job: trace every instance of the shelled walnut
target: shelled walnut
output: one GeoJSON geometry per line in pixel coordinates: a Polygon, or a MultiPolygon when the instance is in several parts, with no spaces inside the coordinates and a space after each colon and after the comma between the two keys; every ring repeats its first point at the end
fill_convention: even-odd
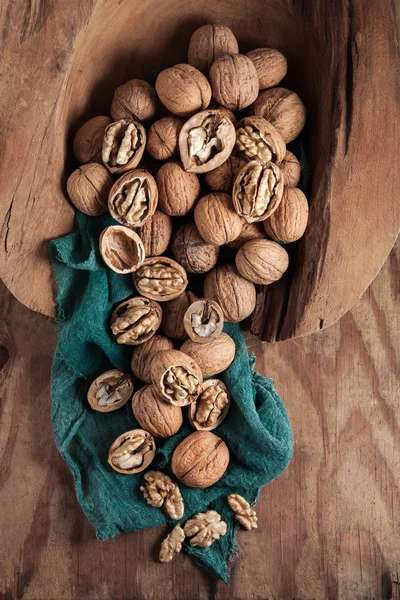
{"type": "Polygon", "coordinates": [[[168,116],[154,122],[150,128],[147,137],[147,151],[151,157],[157,160],[166,160],[176,158],[179,154],[179,146],[178,141],[180,131],[185,121],[181,118],[176,116],[168,116]]]}
{"type": "Polygon", "coordinates": [[[111,330],[118,344],[136,345],[145,342],[154,335],[161,322],[162,312],[160,305],[156,302],[150,299],[138,296],[136,296],[121,303],[116,307],[111,316],[111,330]]]}
{"type": "Polygon", "coordinates": [[[126,227],[117,225],[107,227],[100,235],[99,245],[102,258],[109,268],[118,273],[123,274],[131,273],[137,270],[144,261],[145,257],[145,252],[143,244],[139,236],[133,231],[126,227]]]}
{"type": "Polygon", "coordinates": [[[133,79],[120,86],[115,90],[110,110],[112,118],[116,121],[123,119],[132,119],[140,121],[145,121],[154,119],[157,108],[157,97],[154,90],[145,80],[133,79]]]}
{"type": "Polygon", "coordinates": [[[151,378],[153,385],[161,397],[167,402],[176,406],[185,406],[196,400],[201,390],[203,379],[201,370],[197,363],[189,356],[177,350],[165,350],[157,353],[152,362],[151,369],[151,378]]]}
{"type": "Polygon", "coordinates": [[[216,483],[224,475],[229,463],[229,451],[227,446],[223,440],[214,434],[208,431],[196,431],[185,438],[176,448],[173,454],[171,462],[172,471],[178,479],[188,487],[199,488],[206,488],[216,483]]]}
{"type": "Polygon", "coordinates": [[[236,267],[241,275],[250,281],[257,284],[266,285],[270,284],[280,279],[287,269],[289,264],[289,259],[287,251],[280,245],[272,241],[255,239],[245,243],[239,250],[235,259],[236,267]]]}
{"type": "Polygon", "coordinates": [[[173,520],[179,520],[183,517],[184,509],[184,505],[181,493],[177,484],[173,482],[169,476],[159,471],[149,471],[144,475],[145,485],[140,488],[148,504],[155,507],[162,507],[165,513],[173,520]]]}
{"type": "Polygon", "coordinates": [[[180,350],[194,359],[199,366],[202,372],[204,377],[209,377],[217,374],[227,369],[234,359],[235,355],[235,343],[231,337],[223,331],[218,337],[208,340],[207,343],[200,344],[190,339],[184,342],[180,350]]]}
{"type": "Polygon", "coordinates": [[[160,398],[155,388],[151,385],[142,388],[133,395],[132,402],[132,407],[133,413],[140,426],[154,436],[164,438],[174,435],[180,428],[183,421],[182,410],[177,406],[167,404],[164,400],[160,398]]]}
{"type": "Polygon", "coordinates": [[[220,305],[226,321],[235,323],[242,321],[248,317],[254,310],[256,303],[256,292],[254,284],[243,277],[233,264],[219,265],[208,274],[204,282],[204,296],[213,300],[220,305]]]}
{"type": "Polygon", "coordinates": [[[134,278],[135,286],[139,293],[148,298],[162,302],[173,299],[180,295],[185,289],[188,282],[186,273],[182,266],[173,260],[165,257],[146,258],[141,267],[136,272],[134,278]]]}
{"type": "Polygon", "coordinates": [[[87,395],[88,402],[93,409],[102,412],[112,412],[124,406],[132,395],[134,388],[132,380],[130,376],[122,371],[116,369],[112,369],[103,373],[94,380],[90,386],[87,395]]]}
{"type": "Polygon", "coordinates": [[[188,64],[178,64],[160,72],[156,80],[156,91],[163,105],[172,113],[179,116],[187,116],[204,109],[209,105],[211,98],[211,90],[209,82],[203,74],[194,67],[188,64]]]}
{"type": "Polygon", "coordinates": [[[225,418],[228,412],[230,404],[230,395],[224,383],[218,379],[207,379],[203,384],[201,393],[194,403],[190,405],[188,414],[190,422],[194,428],[198,430],[209,431],[213,430],[220,425],[225,418]]]}
{"type": "Polygon", "coordinates": [[[184,528],[184,535],[191,538],[190,545],[195,547],[206,548],[212,545],[214,541],[218,540],[226,534],[227,526],[225,522],[221,520],[221,516],[215,510],[210,510],[204,513],[199,513],[185,523],[184,528]]]}
{"type": "Polygon", "coordinates": [[[192,65],[201,71],[207,74],[213,62],[218,58],[226,54],[237,54],[239,51],[238,43],[232,31],[227,26],[209,24],[201,27],[195,30],[190,39],[188,51],[188,63],[192,65]]]}
{"type": "Polygon", "coordinates": [[[286,151],[286,145],[281,135],[274,126],[262,117],[253,116],[242,119],[238,124],[236,134],[236,150],[245,160],[249,161],[258,160],[263,163],[273,162],[279,165],[285,157],[286,151]]]}
{"type": "Polygon", "coordinates": [[[135,429],[122,434],[114,441],[109,450],[108,459],[109,465],[116,471],[123,474],[134,474],[142,471],[149,466],[155,455],[156,447],[153,436],[148,432],[141,429],[135,429]]]}
{"type": "Polygon", "coordinates": [[[151,373],[150,375],[152,361],[157,352],[164,350],[169,350],[174,348],[173,342],[163,335],[155,334],[144,343],[134,347],[131,362],[131,369],[133,373],[137,378],[146,383],[151,383],[151,373]]]}
{"type": "Polygon", "coordinates": [[[144,128],[138,121],[121,119],[108,125],[105,130],[102,148],[102,159],[104,164],[111,173],[121,174],[135,168],[139,163],[143,155],[146,144],[146,133],[144,128]]]}
{"type": "Polygon", "coordinates": [[[202,238],[195,224],[191,220],[188,223],[184,224],[178,229],[173,238],[172,247],[172,252],[175,258],[185,269],[189,274],[200,274],[208,272],[217,264],[220,251],[220,247],[208,243],[202,238]]]}
{"type": "Polygon", "coordinates": [[[271,162],[264,164],[258,161],[252,161],[243,167],[237,174],[234,183],[232,196],[235,209],[237,213],[245,219],[248,223],[263,221],[273,214],[278,207],[283,195],[284,183],[281,170],[278,166],[271,162]]]}
{"type": "Polygon", "coordinates": [[[108,201],[109,212],[113,218],[123,225],[133,228],[140,227],[153,216],[157,206],[158,200],[158,191],[156,183],[150,173],[143,169],[134,169],[126,173],[115,182],[110,191],[108,201]]]}
{"type": "Polygon", "coordinates": [[[235,517],[244,528],[248,530],[257,529],[258,526],[257,521],[258,521],[255,510],[251,509],[250,505],[243,497],[238,494],[230,494],[227,498],[229,504],[231,508],[235,513],[235,517]]]}
{"type": "Polygon", "coordinates": [[[240,234],[245,221],[234,209],[231,196],[221,192],[211,192],[200,199],[197,204],[194,211],[194,220],[201,237],[207,242],[216,246],[221,246],[237,238],[240,234]]]}
{"type": "Polygon", "coordinates": [[[159,562],[169,562],[173,559],[176,554],[180,552],[182,547],[182,543],[185,538],[185,534],[183,529],[177,524],[168,535],[162,542],[159,557],[159,562]]]}
{"type": "Polygon", "coordinates": [[[101,157],[105,128],[113,122],[108,116],[96,116],[84,123],[78,130],[75,135],[73,143],[73,152],[77,161],[82,164],[92,162],[101,162],[101,157]]]}
{"type": "Polygon", "coordinates": [[[187,338],[187,334],[184,323],[184,317],[190,305],[197,300],[197,296],[192,292],[188,291],[184,291],[181,295],[174,299],[165,303],[163,306],[163,318],[161,324],[161,331],[167,336],[176,340],[183,340],[187,338]]]}
{"type": "Polygon", "coordinates": [[[183,320],[184,328],[188,336],[194,341],[198,343],[205,343],[220,336],[223,327],[224,319],[221,307],[214,301],[207,299],[202,299],[191,302],[183,316],[183,320]]]}

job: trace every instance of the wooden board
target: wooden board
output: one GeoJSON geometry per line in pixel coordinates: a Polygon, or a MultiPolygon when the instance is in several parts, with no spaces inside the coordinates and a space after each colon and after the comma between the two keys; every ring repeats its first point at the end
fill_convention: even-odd
{"type": "Polygon", "coordinates": [[[291,253],[291,271],[281,283],[261,291],[251,329],[267,340],[285,339],[315,331],[333,323],[347,311],[375,277],[393,245],[400,223],[400,171],[397,164],[400,153],[400,95],[394,5],[391,0],[249,0],[245,2],[196,0],[180,2],[101,0],[60,0],[55,3],[44,0],[4,0],[0,10],[0,25],[3,35],[0,89],[1,154],[0,169],[0,269],[3,280],[17,298],[34,310],[54,316],[53,284],[47,256],[47,240],[72,230],[74,213],[65,198],[65,180],[72,168],[70,148],[73,133],[84,119],[107,111],[114,87],[131,77],[147,77],[152,70],[185,59],[188,37],[195,27],[209,21],[229,24],[238,36],[242,49],[266,45],[280,48],[289,59],[289,76],[285,84],[301,93],[309,111],[308,147],[312,176],[310,224],[306,236],[291,253]]]}

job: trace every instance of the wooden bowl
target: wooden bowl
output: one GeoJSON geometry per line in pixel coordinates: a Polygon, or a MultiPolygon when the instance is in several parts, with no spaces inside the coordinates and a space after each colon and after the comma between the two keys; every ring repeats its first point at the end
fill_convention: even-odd
{"type": "Polygon", "coordinates": [[[253,47],[269,46],[280,49],[288,59],[289,73],[283,84],[299,93],[309,109],[306,142],[312,176],[310,196],[310,221],[305,237],[291,249],[291,269],[281,282],[259,291],[257,308],[252,321],[252,330],[268,341],[291,338],[324,328],[337,320],[351,307],[375,277],[393,245],[399,229],[400,155],[400,98],[394,10],[391,0],[351,1],[345,4],[340,0],[247,0],[241,3],[236,0],[188,0],[179,3],[166,0],[100,0],[34,4],[8,0],[4,8],[0,118],[2,128],[0,174],[2,224],[0,244],[1,275],[7,286],[26,306],[54,317],[55,309],[52,278],[47,255],[47,241],[73,229],[73,210],[66,197],[65,181],[74,166],[71,149],[74,132],[89,116],[107,114],[114,88],[131,77],[145,78],[160,68],[185,60],[190,33],[201,24],[210,22],[228,24],[237,36],[242,53],[253,47]]]}

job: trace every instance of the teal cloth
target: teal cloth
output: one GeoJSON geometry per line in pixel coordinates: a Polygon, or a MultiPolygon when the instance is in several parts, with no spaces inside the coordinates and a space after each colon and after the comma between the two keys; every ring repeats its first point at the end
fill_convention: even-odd
{"type": "MultiPolygon", "coordinates": [[[[107,464],[108,448],[118,435],[138,426],[129,403],[118,411],[106,414],[91,410],[86,400],[87,389],[94,378],[113,366],[129,372],[132,347],[117,345],[110,335],[109,318],[115,304],[135,294],[131,276],[120,276],[104,266],[98,250],[98,237],[103,228],[112,222],[109,216],[90,218],[78,213],[77,218],[78,231],[50,243],[50,254],[58,285],[58,344],[53,363],[51,384],[53,429],[57,446],[72,471],[78,499],[86,515],[96,529],[97,537],[102,540],[127,532],[150,528],[165,523],[172,524],[160,509],[148,506],[139,490],[143,474],[127,476],[116,473],[107,464]]],[[[227,534],[208,549],[202,550],[190,547],[185,541],[185,549],[196,557],[208,571],[227,582],[230,576],[227,561],[236,551],[235,535],[238,526],[226,501],[228,493],[237,492],[253,503],[257,500],[261,487],[280,475],[289,464],[293,448],[291,429],[284,406],[271,380],[253,372],[253,359],[249,357],[240,325],[225,324],[225,330],[236,342],[235,360],[224,374],[224,380],[232,396],[232,403],[226,419],[216,431],[226,442],[230,450],[230,464],[222,479],[212,487],[203,490],[193,489],[180,485],[185,505],[184,521],[194,514],[211,508],[217,510],[228,525],[227,534]]],[[[184,424],[176,435],[166,440],[156,439],[157,453],[151,467],[171,474],[170,459],[174,449],[183,438],[193,431],[185,417],[184,424]]]]}

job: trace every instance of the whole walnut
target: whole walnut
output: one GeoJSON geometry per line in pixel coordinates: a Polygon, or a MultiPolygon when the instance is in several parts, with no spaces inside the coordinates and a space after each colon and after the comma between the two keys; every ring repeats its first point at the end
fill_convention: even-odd
{"type": "Polygon", "coordinates": [[[192,65],[201,71],[207,74],[213,62],[218,58],[226,54],[237,54],[239,51],[238,43],[232,31],[227,27],[220,25],[207,24],[195,30],[190,39],[188,51],[188,63],[192,65]]]}
{"type": "Polygon", "coordinates": [[[156,210],[152,217],[141,227],[136,230],[143,243],[146,256],[149,257],[162,255],[168,247],[172,234],[172,223],[171,218],[160,210],[156,210]]]}
{"type": "Polygon", "coordinates": [[[232,154],[227,160],[214,170],[205,173],[204,177],[206,183],[211,190],[229,193],[232,192],[233,183],[236,173],[245,165],[245,160],[235,155],[232,154]]]}
{"type": "Polygon", "coordinates": [[[209,82],[203,74],[193,66],[186,64],[178,64],[160,72],[157,77],[155,87],[160,100],[165,107],[171,112],[179,116],[187,116],[207,108],[211,100],[211,90],[209,82]]]}
{"type": "Polygon", "coordinates": [[[209,377],[217,374],[227,369],[234,359],[235,355],[235,343],[230,336],[223,332],[217,337],[211,339],[205,343],[199,343],[190,339],[184,342],[180,350],[189,356],[199,365],[204,377],[209,377]]]}
{"type": "Polygon", "coordinates": [[[218,266],[209,273],[206,278],[204,284],[204,297],[214,300],[221,306],[226,321],[235,323],[242,321],[248,317],[254,310],[256,303],[256,290],[254,284],[241,276],[235,266],[231,264],[227,264],[218,266]]]}
{"type": "Polygon", "coordinates": [[[256,223],[248,223],[246,222],[240,234],[236,239],[231,242],[227,244],[228,247],[236,250],[240,248],[244,243],[252,239],[261,239],[265,238],[265,231],[262,223],[254,222],[256,223]]]}
{"type": "Polygon", "coordinates": [[[307,199],[303,192],[297,188],[285,187],[281,203],[276,211],[272,214],[270,218],[263,222],[265,233],[274,240],[285,243],[290,243],[300,239],[303,235],[307,226],[309,209],[307,199]]]}
{"type": "Polygon", "coordinates": [[[245,243],[239,250],[235,258],[236,266],[240,274],[251,282],[258,284],[267,285],[279,280],[287,269],[289,264],[289,259],[287,251],[281,246],[273,241],[256,239],[245,243]]]}
{"type": "Polygon", "coordinates": [[[196,174],[186,172],[182,167],[180,163],[176,161],[169,161],[161,166],[156,176],[156,180],[159,194],[158,205],[162,211],[171,216],[183,216],[191,211],[199,196],[200,192],[200,183],[196,174]]]}
{"type": "Polygon", "coordinates": [[[281,135],[284,141],[288,143],[296,138],[303,128],[306,120],[306,109],[301,99],[296,93],[284,88],[272,88],[262,92],[254,103],[250,110],[250,114],[263,117],[273,125],[281,135]]]}
{"type": "Polygon", "coordinates": [[[73,143],[73,152],[76,159],[81,164],[93,161],[101,161],[101,156],[104,133],[107,126],[111,124],[112,120],[107,116],[96,116],[83,124],[78,130],[75,135],[73,143]]]}
{"type": "Polygon", "coordinates": [[[199,274],[208,272],[217,264],[220,251],[219,247],[208,243],[202,238],[194,222],[188,222],[180,227],[174,235],[172,245],[172,251],[175,258],[185,269],[188,273],[195,274],[199,274]]]}
{"type": "Polygon", "coordinates": [[[109,192],[113,184],[113,178],[105,167],[97,163],[89,163],[83,165],[74,171],[67,180],[67,190],[69,197],[76,208],[83,213],[92,216],[97,216],[107,212],[107,201],[109,192]]]}
{"type": "Polygon", "coordinates": [[[249,106],[256,100],[259,90],[259,85],[257,72],[252,60],[241,54],[226,55],[219,58],[213,63],[210,69],[209,76],[214,99],[221,105],[236,112],[249,106]]]}
{"type": "Polygon", "coordinates": [[[155,160],[166,160],[177,157],[179,154],[179,145],[178,147],[179,134],[184,122],[182,118],[174,116],[167,116],[153,123],[148,132],[147,141],[147,151],[155,160]]]}
{"type": "Polygon", "coordinates": [[[155,118],[157,107],[157,97],[154,90],[145,80],[133,79],[120,86],[115,90],[110,110],[111,115],[114,121],[122,119],[133,119],[143,121],[151,120],[155,118]]]}
{"type": "Polygon", "coordinates": [[[157,352],[164,350],[170,350],[174,348],[173,342],[163,335],[155,334],[148,340],[142,344],[134,348],[131,361],[131,369],[133,373],[137,378],[146,383],[151,383],[151,372],[150,374],[152,360],[157,352]]]}
{"type": "Polygon", "coordinates": [[[286,74],[287,72],[287,62],[285,57],[277,50],[269,48],[257,48],[247,53],[246,56],[250,58],[254,64],[259,78],[259,86],[260,90],[277,86],[286,74]]]}
{"type": "Polygon", "coordinates": [[[300,181],[301,175],[301,166],[298,160],[295,155],[291,151],[287,151],[285,156],[280,166],[282,172],[284,184],[286,186],[293,187],[297,187],[300,181]]]}
{"type": "Polygon", "coordinates": [[[174,435],[180,428],[183,422],[182,410],[180,407],[169,404],[160,398],[152,384],[144,387],[135,393],[132,399],[132,407],[133,413],[140,426],[145,430],[151,433],[153,436],[165,438],[174,435]]]}
{"type": "Polygon", "coordinates": [[[183,340],[188,337],[184,326],[184,316],[189,306],[198,298],[193,292],[185,291],[181,295],[174,299],[165,303],[163,306],[163,317],[161,325],[161,331],[168,337],[178,340],[183,340]]]}
{"type": "Polygon", "coordinates": [[[211,192],[199,200],[194,211],[194,219],[200,234],[206,242],[219,246],[226,244],[239,236],[244,224],[244,220],[234,210],[231,197],[227,194],[220,192],[211,192]]]}

